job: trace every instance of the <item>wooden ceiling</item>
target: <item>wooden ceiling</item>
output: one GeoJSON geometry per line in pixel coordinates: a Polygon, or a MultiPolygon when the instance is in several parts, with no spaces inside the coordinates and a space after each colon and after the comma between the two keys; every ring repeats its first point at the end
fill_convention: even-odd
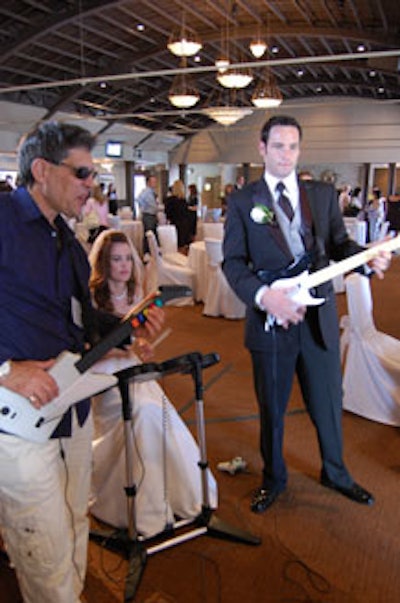
{"type": "Polygon", "coordinates": [[[318,97],[350,97],[376,99],[392,102],[400,101],[400,2],[393,0],[201,0],[189,3],[184,0],[78,0],[10,0],[1,4],[0,61],[0,99],[46,108],[46,119],[61,111],[104,119],[104,129],[117,122],[141,127],[151,132],[164,131],[187,136],[213,123],[202,111],[221,88],[216,80],[215,61],[221,54],[221,46],[228,30],[232,52],[243,61],[253,63],[254,82],[237,95],[236,103],[248,104],[256,83],[263,74],[262,64],[267,62],[285,99],[303,100],[318,97]],[[170,34],[181,29],[183,21],[189,31],[197,33],[203,44],[197,63],[192,56],[186,61],[201,97],[196,107],[185,112],[174,110],[168,99],[168,93],[181,61],[166,48],[170,34]],[[249,44],[258,31],[268,43],[268,52],[259,61],[250,54],[249,44]]]}

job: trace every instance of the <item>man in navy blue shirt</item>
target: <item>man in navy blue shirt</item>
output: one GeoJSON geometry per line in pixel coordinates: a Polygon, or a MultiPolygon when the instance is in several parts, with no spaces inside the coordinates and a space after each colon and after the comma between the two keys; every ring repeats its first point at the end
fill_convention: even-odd
{"type": "MultiPolygon", "coordinates": [[[[91,189],[96,174],[91,154],[95,139],[88,131],[73,125],[45,122],[27,135],[19,150],[19,174],[22,185],[15,191],[0,196],[0,385],[27,398],[27,402],[38,408],[50,402],[58,393],[58,387],[48,371],[61,351],[83,352],[89,332],[90,300],[88,287],[89,265],[84,251],[62,218],[78,217],[91,189]]],[[[87,509],[90,484],[92,425],[89,400],[83,400],[72,407],[62,418],[48,441],[37,443],[6,433],[0,433],[0,524],[2,536],[18,577],[24,603],[75,603],[79,601],[85,578],[88,530],[87,509]]]]}
{"type": "MultiPolygon", "coordinates": [[[[91,153],[94,141],[90,133],[77,126],[47,122],[25,137],[19,152],[19,171],[22,187],[0,197],[0,385],[23,395],[37,408],[51,401],[58,393],[57,384],[47,371],[61,351],[83,352],[85,341],[82,312],[89,302],[88,283],[89,267],[85,253],[61,216],[78,217],[91,189],[95,175],[91,153]]],[[[16,571],[24,602],[72,603],[78,602],[85,578],[88,529],[87,506],[90,482],[92,429],[89,400],[83,400],[67,412],[47,442],[36,443],[5,433],[0,433],[0,522],[3,539],[16,571]]]]}
{"type": "MultiPolygon", "coordinates": [[[[85,253],[61,216],[78,217],[91,189],[95,175],[91,153],[94,143],[93,135],[79,127],[49,122],[43,124],[25,138],[19,150],[19,167],[22,186],[12,193],[2,195],[0,204],[0,385],[25,396],[36,409],[51,401],[58,393],[58,386],[47,371],[61,351],[83,352],[85,339],[81,310],[89,300],[87,287],[89,268],[85,253]]],[[[87,503],[90,483],[92,430],[89,399],[77,404],[65,414],[49,441],[39,444],[5,433],[0,433],[0,520],[2,535],[17,574],[24,602],[78,602],[84,584],[88,528],[87,503]]]]}

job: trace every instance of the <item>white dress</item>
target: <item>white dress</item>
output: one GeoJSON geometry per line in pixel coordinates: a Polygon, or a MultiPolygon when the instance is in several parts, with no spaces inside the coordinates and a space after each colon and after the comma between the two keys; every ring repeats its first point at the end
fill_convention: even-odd
{"type": "MultiPolygon", "coordinates": [[[[203,499],[201,480],[201,471],[198,465],[200,458],[199,448],[189,430],[157,382],[153,380],[129,385],[132,408],[132,426],[134,437],[133,467],[134,479],[137,490],[135,498],[136,531],[146,538],[156,535],[173,523],[176,517],[190,519],[197,517],[201,511],[203,499]]],[[[117,528],[126,528],[128,524],[127,513],[127,501],[124,489],[126,485],[124,424],[122,416],[122,405],[119,389],[115,387],[93,399],[93,412],[95,427],[93,446],[93,462],[91,512],[97,518],[117,528]]],[[[96,371],[113,372],[140,362],[134,354],[130,353],[128,358],[117,360],[117,365],[107,369],[98,365],[96,371]]],[[[207,468],[210,507],[217,508],[217,484],[211,473],[207,468]]]]}

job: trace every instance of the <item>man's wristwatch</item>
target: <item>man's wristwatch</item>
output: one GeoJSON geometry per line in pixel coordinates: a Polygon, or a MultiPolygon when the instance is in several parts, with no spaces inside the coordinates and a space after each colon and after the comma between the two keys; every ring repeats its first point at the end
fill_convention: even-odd
{"type": "Polygon", "coordinates": [[[11,370],[11,364],[12,364],[11,360],[7,360],[0,364],[0,381],[7,377],[10,374],[11,370]]]}

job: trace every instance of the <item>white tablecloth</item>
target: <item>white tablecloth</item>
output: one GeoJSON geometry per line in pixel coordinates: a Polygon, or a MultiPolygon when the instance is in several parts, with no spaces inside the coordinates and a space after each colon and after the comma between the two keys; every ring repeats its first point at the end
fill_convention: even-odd
{"type": "Polygon", "coordinates": [[[208,279],[209,271],[207,255],[204,241],[197,241],[189,245],[188,259],[189,267],[194,271],[195,275],[194,297],[196,301],[204,301],[207,291],[208,279]]]}
{"type": "Polygon", "coordinates": [[[120,230],[122,231],[129,237],[141,257],[143,253],[143,224],[141,220],[129,220],[121,219],[120,226],[120,230]]]}

